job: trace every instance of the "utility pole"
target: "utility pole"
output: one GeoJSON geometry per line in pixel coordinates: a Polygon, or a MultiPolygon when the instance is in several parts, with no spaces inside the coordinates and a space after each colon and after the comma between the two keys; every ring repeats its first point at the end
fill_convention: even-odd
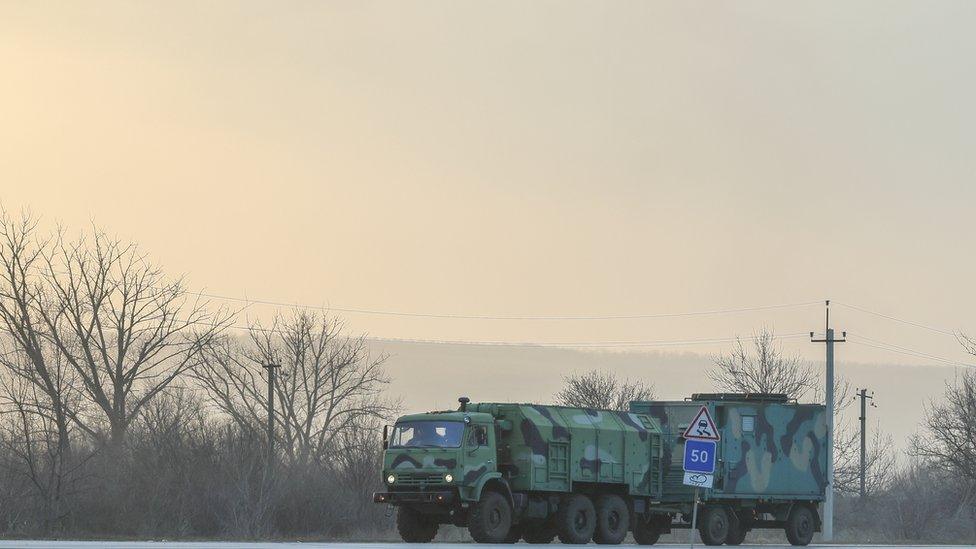
{"type": "Polygon", "coordinates": [[[822,539],[827,542],[832,541],[833,535],[833,500],[834,468],[833,458],[834,440],[834,343],[840,343],[846,341],[846,331],[842,333],[842,339],[835,339],[833,330],[830,326],[829,308],[830,300],[825,300],[826,311],[825,320],[825,337],[821,339],[814,339],[814,332],[810,332],[811,341],[815,343],[826,343],[826,364],[825,387],[827,438],[827,468],[822,539]]]}
{"type": "Polygon", "coordinates": [[[860,493],[860,498],[863,499],[866,494],[866,410],[866,400],[872,399],[871,407],[876,407],[873,401],[873,392],[869,396],[866,389],[858,389],[858,396],[860,403],[860,493]]]}
{"type": "Polygon", "coordinates": [[[270,468],[274,461],[274,398],[276,371],[282,365],[270,362],[262,366],[268,371],[268,387],[267,404],[268,422],[267,426],[268,448],[268,466],[270,468]]]}

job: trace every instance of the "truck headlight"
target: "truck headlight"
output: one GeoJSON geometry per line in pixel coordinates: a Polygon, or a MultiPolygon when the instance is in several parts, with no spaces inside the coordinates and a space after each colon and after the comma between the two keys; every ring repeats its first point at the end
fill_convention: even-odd
{"type": "Polygon", "coordinates": [[[445,483],[452,483],[454,479],[453,475],[449,473],[444,476],[445,483]]]}
{"type": "Polygon", "coordinates": [[[392,485],[393,484],[395,483],[396,477],[392,474],[390,474],[386,479],[387,483],[392,485]]]}

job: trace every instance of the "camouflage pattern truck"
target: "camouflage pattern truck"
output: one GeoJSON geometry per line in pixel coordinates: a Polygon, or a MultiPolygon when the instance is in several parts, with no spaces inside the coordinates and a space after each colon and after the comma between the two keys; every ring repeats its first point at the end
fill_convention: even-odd
{"type": "Polygon", "coordinates": [[[717,461],[713,487],[704,491],[698,517],[698,525],[703,541],[709,545],[741,545],[750,529],[759,528],[784,528],[789,541],[795,545],[806,545],[820,528],[818,505],[825,495],[827,447],[825,406],[815,404],[797,404],[780,394],[745,395],[741,394],[696,394],[689,400],[672,402],[658,401],[630,403],[631,411],[652,416],[661,427],[663,436],[663,490],[657,510],[669,516],[657,522],[663,533],[671,530],[672,518],[680,518],[676,525],[686,528],[692,514],[693,488],[683,485],[684,432],[703,405],[714,419],[721,438],[717,445],[717,461]]]}
{"type": "Polygon", "coordinates": [[[563,543],[621,543],[631,529],[641,530],[649,518],[651,506],[660,500],[662,484],[662,450],[660,425],[647,414],[527,404],[486,403],[470,404],[462,397],[459,410],[401,416],[383,442],[386,448],[383,474],[387,489],[374,495],[374,502],[397,506],[397,527],[404,542],[427,542],[433,539],[441,523],[467,527],[474,541],[488,543],[514,542],[521,538],[531,543],[547,543],[558,537],[563,543]]]}
{"type": "Polygon", "coordinates": [[[557,537],[564,543],[619,544],[632,532],[635,542],[649,546],[674,528],[689,528],[695,503],[693,489],[682,485],[683,431],[703,405],[709,408],[721,434],[714,488],[705,490],[698,504],[698,528],[706,545],[741,544],[749,530],[757,528],[784,528],[792,544],[805,545],[819,528],[818,502],[823,500],[825,481],[825,407],[790,403],[781,395],[695,395],[691,400],[672,402],[633,402],[629,412],[528,404],[490,403],[471,404],[464,397],[458,410],[401,416],[390,432],[384,428],[384,491],[373,494],[375,502],[396,506],[398,532],[406,542],[431,542],[442,523],[466,527],[475,541],[487,543],[513,543],[521,539],[531,543],[548,543],[557,537]]]}

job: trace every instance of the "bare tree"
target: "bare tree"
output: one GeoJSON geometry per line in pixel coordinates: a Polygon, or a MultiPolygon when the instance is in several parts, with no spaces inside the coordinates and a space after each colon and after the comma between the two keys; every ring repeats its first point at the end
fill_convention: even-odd
{"type": "Polygon", "coordinates": [[[34,385],[45,404],[44,408],[56,425],[61,453],[66,455],[69,444],[68,432],[70,420],[69,395],[73,390],[74,378],[57,347],[50,343],[45,330],[44,313],[50,306],[45,290],[42,270],[45,264],[44,252],[49,242],[38,236],[37,221],[31,214],[25,213],[18,219],[9,216],[6,211],[0,209],[0,333],[5,343],[0,362],[7,374],[26,381],[34,385]]]}
{"type": "Polygon", "coordinates": [[[778,393],[785,394],[792,398],[800,399],[815,386],[817,375],[811,366],[796,356],[787,356],[774,344],[775,336],[772,330],[764,328],[753,337],[753,348],[751,354],[741,338],[737,338],[732,351],[727,355],[720,355],[714,359],[714,367],[706,374],[723,390],[738,393],[778,393]]]}
{"type": "MultiPolygon", "coordinates": [[[[834,486],[837,491],[856,495],[860,488],[860,432],[856,429],[850,429],[845,425],[835,426],[834,449],[834,486]]],[[[868,495],[876,494],[888,486],[895,474],[896,457],[891,436],[881,431],[879,424],[872,430],[873,434],[867,446],[865,469],[865,488],[868,495]]]]}
{"type": "Polygon", "coordinates": [[[574,374],[564,378],[564,386],[555,396],[555,400],[562,405],[575,407],[627,411],[630,401],[649,400],[653,398],[653,385],[647,384],[639,380],[635,381],[620,378],[608,371],[603,371],[592,370],[581,374],[574,374]]]}
{"type": "Polygon", "coordinates": [[[944,482],[931,466],[919,460],[913,460],[906,468],[895,475],[889,507],[897,520],[892,523],[903,539],[919,539],[929,532],[938,521],[943,512],[941,499],[943,495],[938,490],[944,482]]]}
{"type": "Polygon", "coordinates": [[[943,397],[938,400],[932,400],[927,407],[921,433],[913,437],[913,450],[916,455],[954,473],[959,480],[967,482],[971,486],[976,485],[976,371],[966,370],[952,383],[947,383],[943,397]]]}
{"type": "Polygon", "coordinates": [[[337,450],[334,455],[339,465],[335,480],[337,489],[349,494],[344,517],[347,524],[354,525],[358,517],[371,517],[378,521],[382,516],[378,509],[371,502],[370,494],[380,488],[382,481],[376,478],[375,472],[383,469],[383,454],[381,444],[381,421],[375,418],[371,418],[357,422],[339,436],[336,446],[337,450]]]}
{"type": "Polygon", "coordinates": [[[134,245],[111,237],[96,228],[91,236],[68,242],[61,233],[45,253],[44,285],[51,305],[38,310],[45,324],[45,338],[61,352],[76,375],[94,414],[72,413],[72,419],[87,435],[106,440],[116,447],[141,409],[180,376],[198,364],[205,348],[226,326],[231,318],[221,311],[211,312],[207,303],[189,293],[182,278],[169,279],[134,245]]]}
{"type": "Polygon", "coordinates": [[[38,236],[37,219],[27,212],[16,219],[0,209],[0,404],[9,415],[3,426],[7,436],[3,438],[5,455],[18,461],[24,474],[39,497],[42,509],[41,531],[49,533],[64,516],[63,500],[73,481],[76,466],[70,451],[71,416],[83,407],[75,383],[76,377],[61,351],[46,338],[43,311],[50,306],[43,283],[44,251],[48,241],[38,236]]]}
{"type": "Polygon", "coordinates": [[[224,338],[208,349],[201,368],[194,373],[214,404],[241,426],[257,430],[266,423],[267,387],[262,366],[271,363],[281,364],[276,385],[276,442],[291,462],[300,464],[320,460],[345,431],[370,418],[385,418],[395,411],[397,405],[384,399],[381,394],[389,382],[383,368],[385,357],[370,357],[365,337],[348,337],[342,334],[342,325],[338,320],[301,310],[288,319],[278,316],[270,330],[256,324],[251,327],[247,342],[242,345],[230,338],[224,338]]]}
{"type": "Polygon", "coordinates": [[[9,339],[15,360],[0,359],[7,371],[34,384],[47,401],[47,409],[56,424],[61,444],[68,445],[67,431],[71,422],[93,437],[118,443],[137,413],[175,379],[197,363],[205,346],[221,331],[229,316],[208,311],[206,303],[192,299],[181,278],[170,281],[132,244],[128,244],[95,230],[90,237],[67,242],[62,231],[53,238],[38,235],[37,220],[27,213],[16,221],[4,212],[0,216],[0,329],[9,339]],[[72,405],[67,401],[80,394],[90,406],[72,405]]]}

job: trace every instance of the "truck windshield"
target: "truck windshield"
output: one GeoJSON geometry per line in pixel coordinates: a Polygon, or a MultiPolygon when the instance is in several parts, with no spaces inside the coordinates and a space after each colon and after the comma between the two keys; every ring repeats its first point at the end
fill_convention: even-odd
{"type": "Polygon", "coordinates": [[[412,421],[395,424],[389,446],[393,448],[456,448],[461,446],[464,424],[456,421],[412,421]]]}

